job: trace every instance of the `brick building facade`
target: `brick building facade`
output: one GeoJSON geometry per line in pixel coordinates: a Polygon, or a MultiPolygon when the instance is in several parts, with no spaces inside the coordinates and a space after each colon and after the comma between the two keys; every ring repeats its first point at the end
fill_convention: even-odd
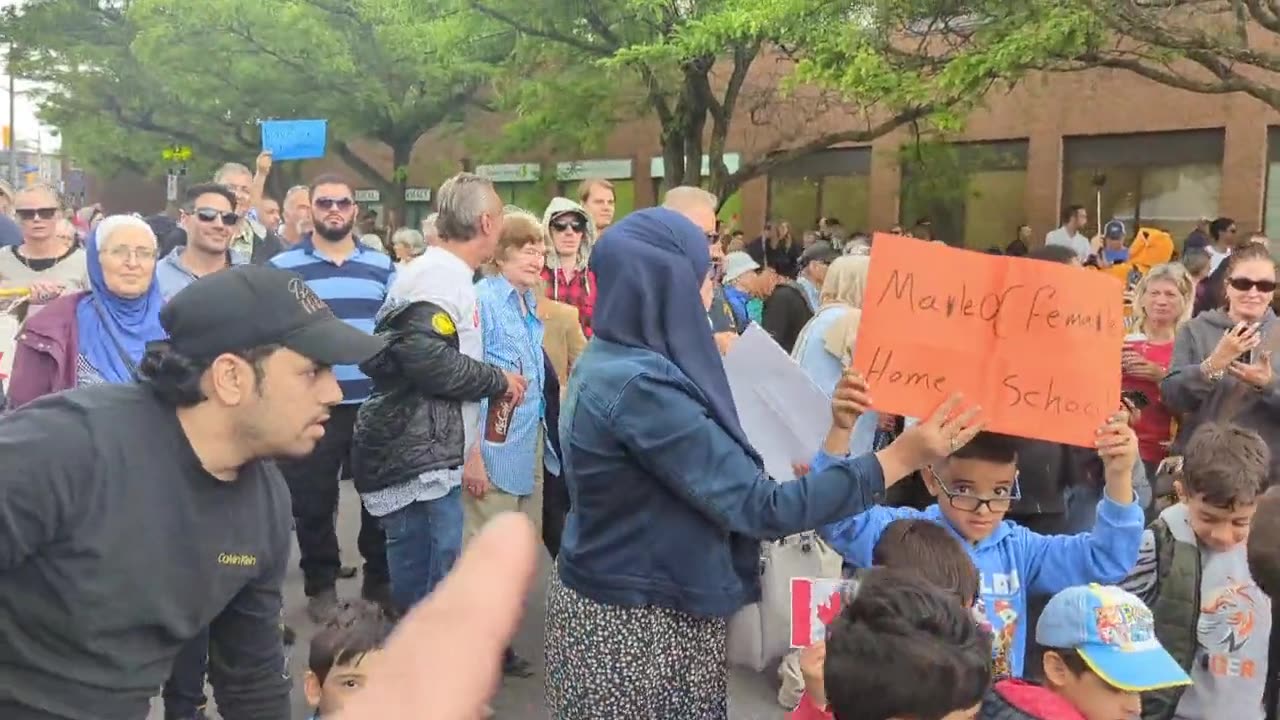
{"type": "MultiPolygon", "coordinates": [[[[1030,225],[1037,240],[1055,226],[1061,206],[1077,203],[1088,207],[1092,218],[1100,199],[1104,218],[1163,226],[1181,240],[1199,216],[1230,215],[1245,229],[1268,227],[1280,233],[1280,188],[1268,189],[1271,166],[1280,166],[1280,114],[1245,95],[1210,96],[1172,89],[1121,71],[1096,71],[1030,76],[1011,91],[994,92],[969,118],[964,132],[947,151],[946,189],[939,189],[925,156],[912,160],[911,134],[905,127],[866,146],[834,149],[816,153],[747,182],[721,213],[752,233],[768,218],[786,219],[799,229],[808,228],[819,215],[836,215],[847,228],[884,229],[928,216],[940,239],[977,247],[1008,244],[1022,222],[1030,225]]],[[[568,191],[584,175],[608,175],[617,185],[620,211],[651,205],[660,197],[661,159],[654,122],[632,122],[617,129],[600,152],[590,157],[509,157],[493,163],[470,162],[458,141],[429,133],[418,143],[409,172],[408,223],[430,212],[429,191],[459,167],[470,166],[494,179],[506,199],[539,212],[552,193],[568,191]]],[[[777,144],[779,135],[802,141],[805,132],[838,128],[850,119],[832,111],[818,117],[790,116],[787,99],[772,109],[776,121],[765,128],[741,119],[728,141],[728,169],[777,144]]],[[[90,194],[112,209],[158,210],[163,196],[163,182],[92,183],[90,194]]],[[[357,149],[371,165],[389,171],[390,150],[373,145],[357,149]]],[[[308,166],[307,175],[324,170],[346,170],[335,157],[308,166]]],[[[484,116],[469,126],[499,132],[501,119],[484,116]]],[[[755,72],[747,85],[763,88],[776,80],[766,71],[755,72]]],[[[370,188],[361,188],[365,206],[385,204],[370,188]]]]}

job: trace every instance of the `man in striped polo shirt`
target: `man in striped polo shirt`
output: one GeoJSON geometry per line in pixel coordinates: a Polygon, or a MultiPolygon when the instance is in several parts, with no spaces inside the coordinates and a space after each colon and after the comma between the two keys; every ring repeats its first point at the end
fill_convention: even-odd
{"type": "MultiPolygon", "coordinates": [[[[310,288],[341,320],[372,334],[375,318],[395,274],[392,258],[357,241],[352,233],[358,210],[351,185],[339,175],[321,175],[310,186],[314,231],[292,248],[270,259],[270,265],[297,273],[310,288]]],[[[309,616],[317,623],[330,613],[337,601],[335,585],[341,567],[335,525],[341,469],[349,463],[352,435],[358,408],[371,392],[372,381],[355,366],[340,366],[333,368],[343,393],[343,403],[333,409],[322,439],[309,457],[279,463],[291,492],[309,616]]],[[[362,596],[381,603],[388,602],[389,584],[384,535],[376,519],[363,510],[358,545],[365,562],[362,596]]]]}

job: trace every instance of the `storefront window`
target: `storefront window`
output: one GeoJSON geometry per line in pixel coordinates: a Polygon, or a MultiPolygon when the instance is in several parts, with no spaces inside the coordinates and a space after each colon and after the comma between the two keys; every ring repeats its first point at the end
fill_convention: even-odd
{"type": "Polygon", "coordinates": [[[422,220],[429,216],[432,211],[430,203],[412,202],[408,202],[405,207],[406,218],[402,226],[420,230],[422,220]]]}
{"type": "Polygon", "coordinates": [[[1268,129],[1268,142],[1267,155],[1268,159],[1265,203],[1264,230],[1269,234],[1273,233],[1280,234],[1280,128],[1273,127],[1268,129]]]}
{"type": "MultiPolygon", "coordinates": [[[[609,181],[613,186],[615,198],[615,213],[614,218],[615,222],[635,209],[635,186],[633,180],[619,179],[609,181]]],[[[580,181],[561,181],[558,185],[559,195],[579,202],[578,191],[580,181]]]]}
{"type": "Polygon", "coordinates": [[[1024,222],[1023,200],[1026,184],[1026,142],[1018,140],[986,143],[913,143],[902,148],[902,179],[899,209],[899,221],[907,231],[922,234],[921,221],[927,219],[932,237],[952,245],[982,250],[1005,247],[1016,238],[1018,226],[1024,222]]]}
{"type": "Polygon", "coordinates": [[[505,182],[495,183],[495,188],[499,196],[505,204],[513,205],[540,216],[549,202],[550,197],[545,186],[541,182],[533,181],[529,182],[505,182]]]}
{"type": "Polygon", "coordinates": [[[1124,221],[1131,237],[1138,226],[1154,227],[1170,232],[1179,248],[1201,216],[1214,217],[1219,213],[1223,135],[1222,130],[1196,130],[1192,131],[1064,139],[1064,158],[1063,207],[1082,204],[1088,211],[1091,221],[1088,233],[1097,232],[1099,204],[1102,224],[1114,218],[1124,221]]]}
{"type": "Polygon", "coordinates": [[[851,232],[866,229],[869,212],[869,179],[871,152],[870,148],[840,148],[817,152],[773,169],[769,175],[769,218],[774,221],[788,221],[796,234],[816,228],[818,217],[827,216],[837,218],[843,227],[851,232]]]}
{"type": "MultiPolygon", "coordinates": [[[[721,203],[717,217],[726,227],[731,228],[739,226],[742,207],[741,192],[736,192],[721,203]]],[[[661,204],[662,199],[666,192],[667,188],[665,181],[660,178],[653,178],[654,196],[658,203],[661,204]]],[[[702,189],[709,189],[709,184],[705,178],[701,184],[702,189]]]]}

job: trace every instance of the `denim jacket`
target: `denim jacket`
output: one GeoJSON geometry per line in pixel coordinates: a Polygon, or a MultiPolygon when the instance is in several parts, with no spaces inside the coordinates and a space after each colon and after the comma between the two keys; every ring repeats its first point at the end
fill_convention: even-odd
{"type": "Polygon", "coordinates": [[[821,458],[827,469],[791,482],[775,483],[741,445],[707,415],[699,388],[666,358],[651,351],[614,344],[595,337],[575,366],[560,420],[563,469],[572,500],[557,567],[565,586],[598,603],[628,607],[659,606],[702,617],[728,617],[744,605],[759,600],[759,542],[813,529],[871,507],[883,497],[884,477],[878,461],[872,454],[853,459],[821,458]]]}

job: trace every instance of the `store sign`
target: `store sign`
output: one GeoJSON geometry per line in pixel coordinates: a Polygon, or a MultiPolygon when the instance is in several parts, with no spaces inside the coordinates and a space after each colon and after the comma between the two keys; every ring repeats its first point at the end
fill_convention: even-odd
{"type": "MultiPolygon", "coordinates": [[[[738,171],[741,162],[739,153],[725,153],[722,158],[728,173],[732,174],[738,171]]],[[[661,157],[651,158],[650,169],[650,177],[658,179],[665,177],[665,160],[661,157]]],[[[710,177],[710,156],[704,154],[702,158],[701,177],[710,177]]]]}
{"type": "Polygon", "coordinates": [[[503,164],[478,165],[474,173],[495,183],[514,182],[524,182],[537,181],[540,177],[540,166],[536,163],[507,163],[503,164]]]}
{"type": "Polygon", "coordinates": [[[557,179],[563,181],[581,180],[588,178],[619,179],[631,179],[633,174],[633,162],[629,158],[620,160],[583,160],[557,163],[557,179]]]}
{"type": "Polygon", "coordinates": [[[405,202],[419,202],[426,203],[431,201],[431,188],[415,188],[411,187],[405,189],[405,202]]]}
{"type": "Polygon", "coordinates": [[[363,203],[376,203],[380,201],[380,192],[375,189],[359,189],[354,191],[354,198],[356,202],[363,203]]]}

